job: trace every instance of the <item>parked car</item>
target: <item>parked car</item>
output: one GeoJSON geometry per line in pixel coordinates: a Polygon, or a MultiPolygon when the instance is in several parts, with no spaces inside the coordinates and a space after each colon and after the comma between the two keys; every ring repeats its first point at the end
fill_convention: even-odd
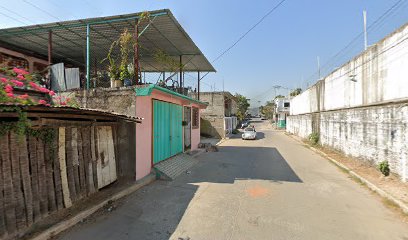
{"type": "Polygon", "coordinates": [[[242,140],[254,140],[256,139],[256,135],[257,135],[255,130],[256,129],[252,127],[249,127],[245,128],[243,133],[242,136],[242,140]]]}
{"type": "Polygon", "coordinates": [[[243,129],[249,126],[249,122],[247,121],[243,121],[241,124],[241,129],[243,129]]]}

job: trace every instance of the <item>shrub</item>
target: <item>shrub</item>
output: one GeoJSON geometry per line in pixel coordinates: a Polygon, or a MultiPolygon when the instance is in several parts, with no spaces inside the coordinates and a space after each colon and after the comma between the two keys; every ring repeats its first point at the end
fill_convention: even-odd
{"type": "Polygon", "coordinates": [[[233,132],[231,133],[236,134],[237,134],[241,132],[237,129],[235,129],[231,131],[233,132]]]}
{"type": "Polygon", "coordinates": [[[319,137],[318,133],[311,133],[309,136],[309,141],[314,145],[316,145],[319,141],[319,137]]]}
{"type": "Polygon", "coordinates": [[[378,164],[378,168],[384,176],[389,176],[390,172],[389,164],[388,161],[383,161],[378,164]]]}

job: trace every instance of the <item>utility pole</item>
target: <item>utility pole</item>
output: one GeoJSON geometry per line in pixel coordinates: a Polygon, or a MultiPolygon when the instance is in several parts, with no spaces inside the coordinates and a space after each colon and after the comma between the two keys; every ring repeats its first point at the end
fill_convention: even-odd
{"type": "Polygon", "coordinates": [[[365,9],[363,12],[364,31],[364,50],[367,50],[368,46],[367,33],[367,13],[365,9]]]}
{"type": "Polygon", "coordinates": [[[318,79],[319,81],[321,77],[320,62],[320,58],[321,57],[317,56],[317,60],[318,74],[318,79]]]}

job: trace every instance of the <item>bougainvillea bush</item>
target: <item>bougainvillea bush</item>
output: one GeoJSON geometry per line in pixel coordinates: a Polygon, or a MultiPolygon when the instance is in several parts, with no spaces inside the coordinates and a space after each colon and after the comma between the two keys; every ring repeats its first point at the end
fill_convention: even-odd
{"type": "Polygon", "coordinates": [[[11,105],[15,104],[24,105],[34,105],[57,106],[62,106],[79,107],[78,103],[73,99],[66,97],[56,95],[54,91],[48,89],[41,83],[41,79],[23,69],[15,68],[8,68],[0,67],[0,104],[7,104],[11,105]],[[26,90],[32,90],[30,91],[24,91],[26,90]]]}
{"type": "Polygon", "coordinates": [[[40,81],[32,74],[28,73],[26,70],[17,68],[0,68],[0,104],[12,104],[35,105],[40,104],[50,106],[51,104],[51,99],[55,94],[54,92],[48,89],[41,85],[40,81]],[[36,97],[30,96],[28,93],[22,94],[15,93],[20,90],[32,90],[35,92],[43,93],[43,99],[39,99],[36,97]]]}

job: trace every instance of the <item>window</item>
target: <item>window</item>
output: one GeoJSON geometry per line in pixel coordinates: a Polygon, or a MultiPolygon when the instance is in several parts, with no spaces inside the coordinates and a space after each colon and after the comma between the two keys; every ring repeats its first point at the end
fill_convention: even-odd
{"type": "Polygon", "coordinates": [[[290,102],[285,102],[284,105],[285,108],[290,107],[290,102]]]}
{"type": "Polygon", "coordinates": [[[194,107],[192,109],[192,128],[195,129],[199,128],[199,109],[194,107]]]}

